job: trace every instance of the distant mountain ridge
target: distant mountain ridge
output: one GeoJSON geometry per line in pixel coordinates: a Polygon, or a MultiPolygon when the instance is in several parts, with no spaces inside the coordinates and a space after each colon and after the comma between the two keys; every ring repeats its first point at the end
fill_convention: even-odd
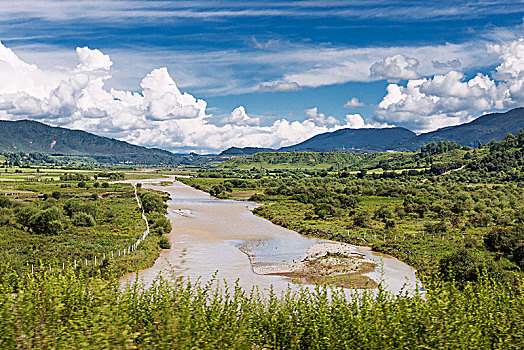
{"type": "MultiPolygon", "coordinates": [[[[99,136],[83,131],[49,126],[40,122],[28,120],[0,121],[0,152],[18,152],[89,156],[102,163],[122,163],[158,165],[204,164],[210,161],[222,161],[233,156],[240,157],[262,152],[274,152],[271,148],[249,147],[242,148],[231,147],[217,156],[177,155],[165,150],[144,147],[130,144],[126,142],[99,136]]],[[[317,135],[296,145],[280,148],[278,152],[301,151],[319,151],[381,152],[390,150],[403,151],[414,151],[431,142],[446,141],[454,141],[459,145],[475,147],[480,143],[485,144],[492,140],[501,141],[507,133],[515,134],[524,127],[524,108],[516,108],[504,113],[493,113],[484,115],[471,122],[460,125],[442,128],[431,132],[418,135],[407,129],[398,127],[377,129],[342,129],[332,132],[317,135]]]]}
{"type": "Polygon", "coordinates": [[[242,148],[236,147],[231,147],[221,152],[218,156],[221,157],[242,156],[247,156],[258,153],[263,152],[274,152],[275,150],[271,148],[253,147],[246,147],[242,148]]]}
{"type": "Polygon", "coordinates": [[[415,133],[407,129],[399,127],[387,128],[375,129],[371,128],[357,129],[342,129],[327,133],[320,134],[298,144],[292,146],[280,148],[279,151],[343,151],[387,151],[391,146],[416,137],[415,133]]]}
{"type": "Polygon", "coordinates": [[[430,132],[417,135],[408,129],[402,128],[360,129],[342,129],[317,135],[298,144],[279,149],[279,151],[318,151],[323,152],[330,151],[377,152],[390,150],[405,151],[414,151],[431,142],[448,141],[453,141],[463,146],[477,147],[479,142],[485,144],[492,140],[501,141],[507,133],[516,134],[519,130],[524,128],[524,108],[520,107],[508,111],[504,113],[490,113],[477,118],[471,122],[455,126],[446,127],[430,132]]]}
{"type": "Polygon", "coordinates": [[[82,156],[89,156],[100,162],[109,163],[130,162],[134,164],[179,164],[183,158],[164,150],[133,145],[126,142],[99,136],[83,131],[50,126],[36,121],[26,120],[17,121],[0,121],[0,152],[15,152],[55,154],[82,156]]]}
{"type": "Polygon", "coordinates": [[[430,132],[419,135],[414,139],[399,143],[396,148],[404,148],[407,150],[415,150],[431,142],[446,141],[453,141],[463,146],[477,147],[479,142],[485,144],[492,140],[501,141],[507,133],[516,134],[519,130],[524,128],[524,108],[520,107],[508,111],[504,113],[492,113],[483,115],[468,123],[455,126],[446,127],[430,132]]]}

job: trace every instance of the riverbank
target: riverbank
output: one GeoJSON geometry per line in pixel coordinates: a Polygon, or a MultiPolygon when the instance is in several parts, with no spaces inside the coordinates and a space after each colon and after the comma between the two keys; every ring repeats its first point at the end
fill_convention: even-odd
{"type": "MultiPolygon", "coordinates": [[[[282,246],[260,247],[265,245],[263,240],[257,240],[247,236],[245,241],[238,249],[248,256],[253,272],[261,276],[277,276],[284,277],[288,281],[298,284],[330,284],[352,289],[376,288],[378,282],[386,282],[395,291],[400,290],[407,280],[412,287],[418,285],[415,275],[415,270],[402,262],[390,256],[373,252],[371,247],[362,245],[357,246],[343,242],[331,240],[313,235],[304,234],[273,220],[257,215],[250,209],[251,215],[272,223],[284,230],[289,230],[302,237],[323,242],[322,244],[312,244],[304,249],[302,255],[292,259],[283,259],[269,264],[263,256],[260,260],[260,253],[267,254],[268,250],[285,248],[286,242],[282,246]]],[[[190,182],[189,186],[209,195],[204,188],[193,187],[190,182]]]]}

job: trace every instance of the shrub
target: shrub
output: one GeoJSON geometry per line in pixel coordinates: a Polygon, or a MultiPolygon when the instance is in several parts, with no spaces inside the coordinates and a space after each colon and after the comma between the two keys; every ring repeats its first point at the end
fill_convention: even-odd
{"type": "Polygon", "coordinates": [[[10,224],[12,215],[12,211],[10,209],[4,208],[0,208],[0,226],[2,226],[10,224]]]}
{"type": "Polygon", "coordinates": [[[96,204],[87,202],[84,203],[83,201],[77,198],[69,198],[64,205],[64,210],[69,217],[72,217],[76,213],[82,212],[91,215],[95,219],[97,215],[96,204]]]}
{"type": "Polygon", "coordinates": [[[444,279],[449,280],[455,280],[459,285],[463,285],[467,282],[477,282],[484,271],[488,274],[489,277],[499,280],[503,280],[507,277],[505,273],[490,256],[482,254],[478,252],[474,252],[470,249],[466,248],[462,248],[450,253],[442,258],[439,262],[439,270],[444,279]]]}
{"type": "Polygon", "coordinates": [[[156,212],[149,215],[148,218],[151,230],[155,233],[159,235],[161,235],[165,233],[170,233],[172,229],[172,227],[170,222],[164,215],[156,212]]]}
{"type": "Polygon", "coordinates": [[[517,245],[513,252],[513,260],[516,264],[520,266],[521,269],[524,269],[524,241],[520,241],[517,245]]]}
{"type": "Polygon", "coordinates": [[[33,232],[39,234],[45,234],[56,235],[64,229],[64,222],[62,214],[58,207],[52,207],[38,212],[32,216],[31,216],[29,225],[33,232]]]}
{"type": "Polygon", "coordinates": [[[249,199],[249,201],[258,202],[264,201],[266,198],[263,194],[255,193],[249,199]]]}
{"type": "Polygon", "coordinates": [[[4,195],[0,195],[0,208],[10,208],[12,206],[12,202],[11,199],[4,195]]]}
{"type": "Polygon", "coordinates": [[[167,237],[163,236],[159,239],[158,244],[161,249],[169,249],[171,248],[171,244],[167,237]]]}
{"type": "Polygon", "coordinates": [[[142,206],[145,212],[148,213],[156,212],[161,213],[166,213],[167,205],[163,201],[161,196],[155,193],[151,192],[143,192],[140,196],[142,206]]]}
{"type": "Polygon", "coordinates": [[[72,217],[72,221],[73,225],[83,227],[90,227],[95,226],[96,222],[92,216],[84,212],[76,212],[78,213],[74,213],[72,217]]]}
{"type": "Polygon", "coordinates": [[[19,206],[15,211],[15,215],[17,222],[21,225],[26,228],[30,228],[31,226],[31,219],[34,215],[38,213],[39,211],[36,207],[32,206],[19,206]]]}

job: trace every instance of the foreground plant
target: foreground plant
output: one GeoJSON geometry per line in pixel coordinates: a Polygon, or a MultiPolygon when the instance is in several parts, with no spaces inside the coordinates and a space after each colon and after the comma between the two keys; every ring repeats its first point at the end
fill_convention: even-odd
{"type": "Polygon", "coordinates": [[[458,288],[452,283],[426,281],[427,292],[424,296],[407,292],[395,297],[380,288],[375,292],[368,291],[353,294],[349,299],[337,289],[318,287],[312,292],[305,289],[295,292],[289,291],[277,297],[274,293],[246,292],[236,286],[216,287],[216,280],[206,284],[192,284],[177,278],[161,277],[148,286],[141,282],[122,286],[119,281],[86,276],[72,270],[47,272],[8,279],[15,282],[0,284],[0,349],[29,348],[93,348],[130,349],[134,348],[177,349],[194,348],[203,349],[225,348],[246,349],[269,348],[289,349],[394,348],[424,349],[463,348],[517,349],[524,347],[524,332],[523,327],[524,301],[521,288],[517,289],[483,279],[477,283],[458,288]]]}

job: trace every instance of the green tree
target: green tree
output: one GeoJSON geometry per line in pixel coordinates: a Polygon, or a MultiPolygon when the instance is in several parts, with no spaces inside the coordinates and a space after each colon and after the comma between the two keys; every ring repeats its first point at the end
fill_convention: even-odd
{"type": "Polygon", "coordinates": [[[151,231],[159,235],[164,234],[170,233],[172,229],[172,227],[170,222],[165,216],[165,215],[160,213],[154,212],[148,216],[148,219],[151,231]]]}
{"type": "Polygon", "coordinates": [[[16,221],[25,228],[27,228],[27,229],[31,228],[31,221],[34,216],[39,212],[38,208],[35,207],[31,205],[27,206],[21,206],[17,208],[16,207],[15,213],[16,221]]]}
{"type": "Polygon", "coordinates": [[[0,195],[0,208],[8,208],[12,207],[12,202],[10,198],[4,195],[0,195]]]}

